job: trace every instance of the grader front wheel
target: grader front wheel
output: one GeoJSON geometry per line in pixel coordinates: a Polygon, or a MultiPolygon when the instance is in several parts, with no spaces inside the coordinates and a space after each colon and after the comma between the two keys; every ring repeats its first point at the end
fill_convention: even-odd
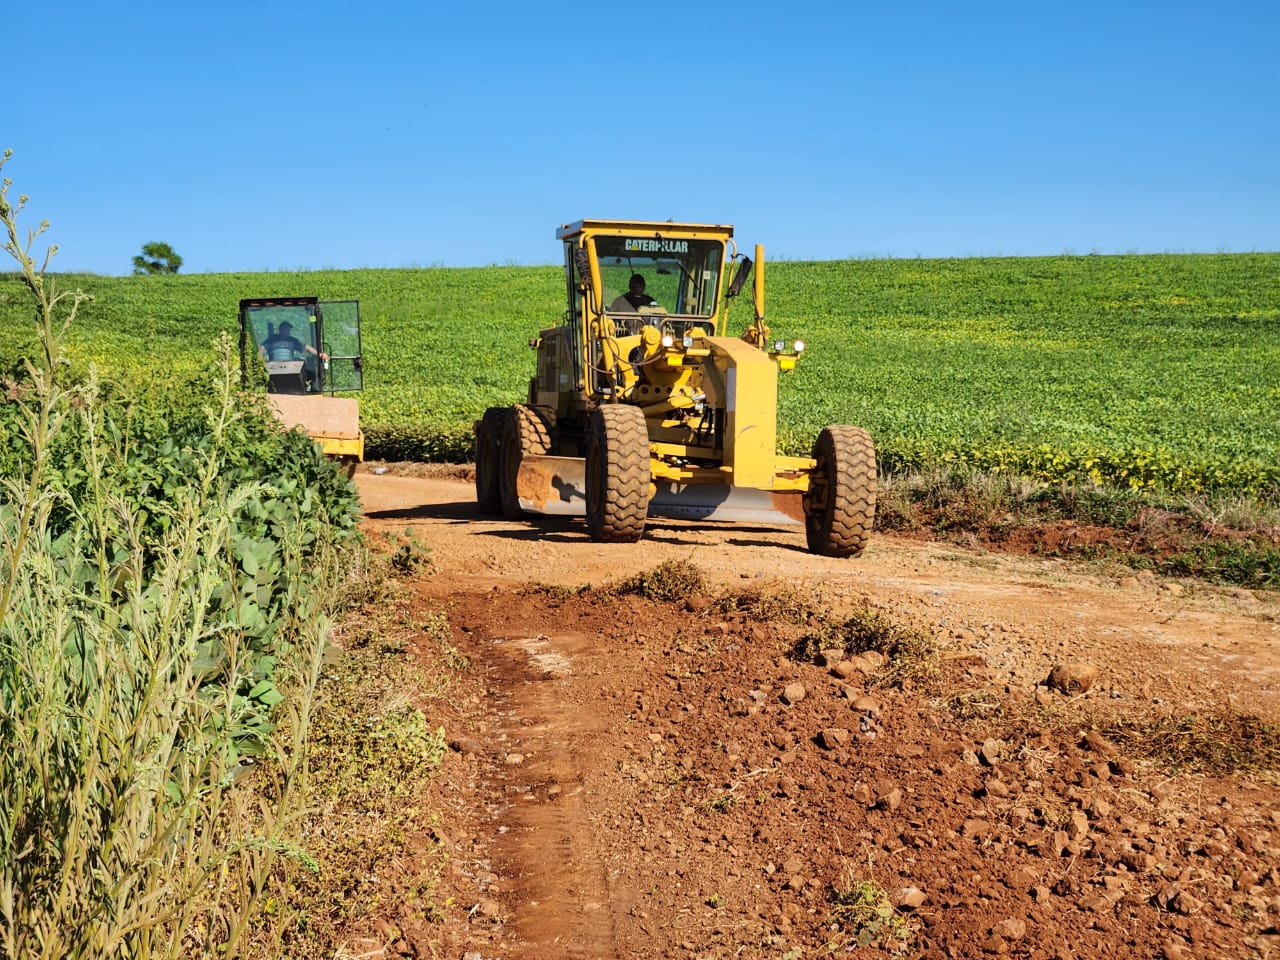
{"type": "Polygon", "coordinates": [[[484,515],[495,515],[502,512],[500,469],[501,461],[501,445],[505,420],[510,412],[508,407],[489,407],[475,428],[475,482],[478,511],[484,515]]]}
{"type": "Polygon", "coordinates": [[[877,473],[874,446],[869,434],[864,428],[849,426],[829,426],[821,432],[815,444],[813,456],[817,463],[810,481],[810,488],[804,497],[807,545],[810,552],[831,557],[855,557],[862,553],[869,538],[874,521],[877,473]]]}
{"type": "Polygon", "coordinates": [[[516,519],[524,514],[519,501],[517,481],[521,461],[524,457],[546,455],[551,450],[554,425],[553,412],[541,408],[518,404],[512,407],[504,422],[500,450],[500,498],[503,515],[508,519],[516,519]]]}
{"type": "Polygon", "coordinates": [[[591,416],[586,457],[586,512],[589,531],[594,540],[609,542],[636,542],[642,537],[647,516],[650,484],[649,445],[645,416],[638,407],[616,404],[599,406],[591,416]]]}

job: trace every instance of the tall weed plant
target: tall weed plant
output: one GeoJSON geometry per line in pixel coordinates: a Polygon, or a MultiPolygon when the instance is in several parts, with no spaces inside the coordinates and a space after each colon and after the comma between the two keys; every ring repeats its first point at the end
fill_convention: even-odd
{"type": "Polygon", "coordinates": [[[270,474],[248,469],[249,449],[268,456],[267,430],[238,395],[227,342],[199,408],[142,414],[92,378],[74,383],[61,360],[60,340],[84,298],[59,292],[45,272],[55,246],[38,266],[29,251],[48,223],[21,236],[16,222],[27,198],[10,203],[7,177],[0,195],[5,250],[15,259],[35,304],[38,348],[21,377],[8,384],[0,435],[0,784],[0,958],[235,957],[261,932],[260,918],[280,856],[308,859],[292,842],[306,796],[306,749],[311,708],[329,625],[324,600],[340,569],[340,546],[354,528],[351,489],[300,435],[275,437],[270,474]],[[178,437],[162,435],[169,418],[178,437]]]}

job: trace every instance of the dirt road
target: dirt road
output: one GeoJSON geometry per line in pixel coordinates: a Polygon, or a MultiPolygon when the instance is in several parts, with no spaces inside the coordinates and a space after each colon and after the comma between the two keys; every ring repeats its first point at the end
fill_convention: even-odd
{"type": "Polygon", "coordinates": [[[639,545],[592,544],[578,520],[496,521],[476,517],[469,485],[458,479],[357,474],[370,533],[411,536],[430,549],[431,569],[412,584],[417,604],[447,611],[457,648],[470,660],[450,705],[432,704],[455,746],[440,774],[447,909],[431,923],[402,919],[384,955],[484,958],[813,956],[1213,957],[1280,956],[1280,793],[1273,774],[1219,777],[1173,771],[1147,758],[1136,730],[1163,737],[1189,716],[1229,717],[1270,737],[1280,712],[1280,602],[1273,596],[1046,560],[1030,560],[877,536],[857,561],[829,560],[804,553],[802,530],[656,521],[639,545]],[[820,630],[870,615],[878,623],[937,643],[936,675],[893,684],[864,657],[820,665],[793,653],[814,647],[820,630]],[[706,584],[671,603],[585,590],[654,569],[667,561],[689,561],[705,574],[706,584]],[[1044,685],[1052,667],[1066,663],[1097,670],[1088,692],[1068,697],[1044,685]]]}

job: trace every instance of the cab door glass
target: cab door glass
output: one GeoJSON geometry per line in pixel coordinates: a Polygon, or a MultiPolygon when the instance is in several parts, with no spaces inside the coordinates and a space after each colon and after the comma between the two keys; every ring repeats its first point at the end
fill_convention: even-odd
{"type": "Polygon", "coordinates": [[[348,391],[361,390],[363,385],[363,366],[361,348],[359,302],[354,300],[322,301],[320,305],[322,349],[328,356],[324,379],[324,391],[348,391]]]}

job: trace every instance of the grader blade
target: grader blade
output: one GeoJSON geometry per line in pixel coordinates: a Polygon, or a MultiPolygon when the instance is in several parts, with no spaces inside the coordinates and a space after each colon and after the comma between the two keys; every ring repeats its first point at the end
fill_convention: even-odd
{"type": "Polygon", "coordinates": [[[658,481],[656,493],[650,502],[648,515],[676,519],[734,522],[770,525],[803,523],[803,509],[800,495],[795,493],[776,493],[765,490],[721,484],[694,484],[678,485],[658,481]]]}
{"type": "Polygon", "coordinates": [[[578,457],[565,457],[545,455],[526,455],[521,458],[516,479],[517,493],[521,509],[531,513],[551,515],[585,516],[585,459],[578,457]]]}
{"type": "MultiPolygon", "coordinates": [[[[718,484],[674,484],[660,480],[649,503],[648,516],[682,520],[742,522],[771,525],[802,523],[803,519],[801,496],[795,493],[773,493],[769,491],[718,484]]],[[[517,476],[517,492],[521,510],[542,515],[584,516],[586,511],[585,459],[579,457],[541,456],[526,455],[521,460],[517,476]]]]}

